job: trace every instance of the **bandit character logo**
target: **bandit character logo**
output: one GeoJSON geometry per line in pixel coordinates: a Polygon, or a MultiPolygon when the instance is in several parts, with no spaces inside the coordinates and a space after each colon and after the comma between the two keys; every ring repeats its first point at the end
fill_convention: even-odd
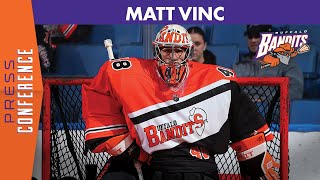
{"type": "Polygon", "coordinates": [[[307,43],[308,35],[306,34],[282,34],[266,33],[262,33],[261,35],[261,39],[258,51],[256,57],[256,59],[260,59],[260,57],[264,56],[262,60],[258,61],[261,63],[261,69],[268,67],[273,67],[277,66],[280,62],[284,64],[288,65],[290,59],[293,58],[299,54],[305,53],[309,51],[310,51],[310,47],[307,43]]]}
{"type": "Polygon", "coordinates": [[[197,126],[195,126],[195,130],[198,135],[201,136],[203,134],[205,127],[205,122],[207,122],[207,116],[206,112],[202,109],[201,108],[197,108],[193,107],[189,112],[190,113],[189,120],[195,123],[196,124],[200,124],[197,126]]]}

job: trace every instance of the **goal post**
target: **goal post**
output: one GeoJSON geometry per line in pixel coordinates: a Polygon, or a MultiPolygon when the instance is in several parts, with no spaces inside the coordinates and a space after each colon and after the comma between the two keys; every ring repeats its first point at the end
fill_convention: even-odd
{"type": "MultiPolygon", "coordinates": [[[[86,151],[84,145],[84,122],[82,118],[81,105],[81,84],[90,84],[91,78],[44,78],[44,92],[41,118],[42,122],[42,179],[47,180],[56,178],[59,179],[63,177],[74,177],[77,179],[86,180],[86,168],[96,166],[96,174],[100,172],[110,156],[106,153],[102,153],[96,154],[86,151]]],[[[288,140],[288,125],[289,119],[288,110],[289,106],[288,89],[289,79],[284,77],[269,77],[267,78],[238,78],[238,82],[244,92],[246,92],[256,104],[259,110],[269,124],[271,130],[275,135],[274,141],[267,143],[269,152],[273,157],[281,166],[278,172],[282,180],[287,180],[289,173],[288,140]]],[[[233,150],[230,148],[225,154],[215,156],[220,175],[220,179],[240,179],[240,169],[233,150]]]]}
{"type": "Polygon", "coordinates": [[[279,119],[280,133],[280,150],[281,148],[280,155],[280,179],[283,180],[288,180],[289,178],[289,146],[288,137],[289,131],[288,133],[289,119],[289,78],[287,77],[261,77],[253,78],[249,77],[251,78],[238,78],[238,83],[242,86],[250,86],[254,85],[259,86],[278,86],[279,88],[279,100],[280,115],[279,119]]]}

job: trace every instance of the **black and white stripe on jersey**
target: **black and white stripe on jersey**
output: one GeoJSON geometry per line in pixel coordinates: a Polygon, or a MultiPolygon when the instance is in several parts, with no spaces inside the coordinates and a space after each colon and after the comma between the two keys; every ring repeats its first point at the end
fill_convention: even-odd
{"type": "Polygon", "coordinates": [[[228,83],[226,83],[208,90],[200,94],[191,97],[179,103],[174,104],[170,105],[147,112],[135,117],[131,117],[129,116],[134,125],[139,124],[148,120],[171,113],[175,112],[180,110],[198,103],[220,94],[229,90],[231,90],[231,84],[229,80],[228,83]]]}
{"type": "Polygon", "coordinates": [[[271,134],[272,133],[269,127],[268,129],[264,131],[265,136],[267,136],[271,134]]]}
{"type": "Polygon", "coordinates": [[[127,125],[123,124],[119,124],[117,125],[101,126],[102,127],[89,128],[85,131],[85,135],[93,133],[103,132],[110,131],[125,129],[129,129],[127,127],[127,125]]]}

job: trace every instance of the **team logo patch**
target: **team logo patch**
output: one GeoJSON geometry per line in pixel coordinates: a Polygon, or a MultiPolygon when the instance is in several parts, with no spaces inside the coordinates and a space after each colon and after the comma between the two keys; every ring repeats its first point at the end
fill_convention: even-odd
{"type": "Polygon", "coordinates": [[[151,125],[147,127],[143,128],[145,134],[148,140],[148,143],[149,147],[153,147],[163,143],[170,140],[180,138],[194,134],[195,131],[198,136],[202,136],[204,132],[205,128],[205,124],[208,123],[207,118],[207,113],[202,109],[193,107],[189,112],[188,120],[187,118],[182,124],[175,120],[163,124],[155,125],[151,125]]]}
{"type": "Polygon", "coordinates": [[[261,63],[261,69],[268,67],[274,67],[281,63],[287,65],[289,64],[290,59],[295,57],[300,54],[306,53],[306,52],[310,51],[310,47],[307,43],[308,37],[307,31],[301,32],[294,31],[296,32],[290,32],[280,33],[279,32],[271,33],[262,33],[260,39],[261,37],[259,48],[256,55],[256,59],[259,59],[259,63],[261,63]]]}

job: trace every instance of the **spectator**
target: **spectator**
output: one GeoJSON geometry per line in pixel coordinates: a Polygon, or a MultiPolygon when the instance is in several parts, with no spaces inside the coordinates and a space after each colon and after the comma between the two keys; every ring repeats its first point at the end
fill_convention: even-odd
{"type": "Polygon", "coordinates": [[[245,53],[240,53],[240,61],[250,61],[255,59],[256,52],[258,51],[259,44],[261,39],[260,38],[260,33],[263,32],[271,32],[272,28],[272,26],[270,25],[247,25],[247,31],[243,34],[248,37],[247,38],[248,48],[249,52],[245,53]]]}
{"type": "Polygon", "coordinates": [[[53,72],[55,50],[58,44],[70,42],[75,43],[83,43],[87,41],[87,37],[91,30],[91,26],[87,25],[65,24],[61,25],[36,25],[36,31],[37,41],[41,67],[42,72],[53,72]]]}
{"type": "Polygon", "coordinates": [[[191,36],[191,38],[194,43],[194,50],[192,58],[193,61],[196,61],[200,63],[207,64],[211,64],[215,65],[216,63],[216,57],[211,51],[207,50],[206,51],[207,43],[204,32],[200,27],[194,26],[192,27],[191,27],[187,30],[188,32],[191,36]]]}
{"type": "Polygon", "coordinates": [[[35,27],[37,39],[38,50],[40,62],[41,70],[43,72],[50,72],[52,67],[51,65],[53,56],[53,50],[49,45],[49,43],[45,41],[47,33],[47,32],[42,25],[36,25],[35,27]]]}
{"type": "Polygon", "coordinates": [[[245,34],[248,39],[248,43],[249,53],[240,55],[240,61],[233,65],[233,69],[236,73],[238,77],[289,77],[289,94],[290,100],[300,99],[303,95],[303,74],[298,65],[292,57],[287,65],[282,63],[281,63],[273,67],[261,68],[261,64],[255,59],[255,55],[258,49],[259,44],[260,40],[260,33],[265,32],[271,31],[272,25],[248,25],[245,34]]]}

